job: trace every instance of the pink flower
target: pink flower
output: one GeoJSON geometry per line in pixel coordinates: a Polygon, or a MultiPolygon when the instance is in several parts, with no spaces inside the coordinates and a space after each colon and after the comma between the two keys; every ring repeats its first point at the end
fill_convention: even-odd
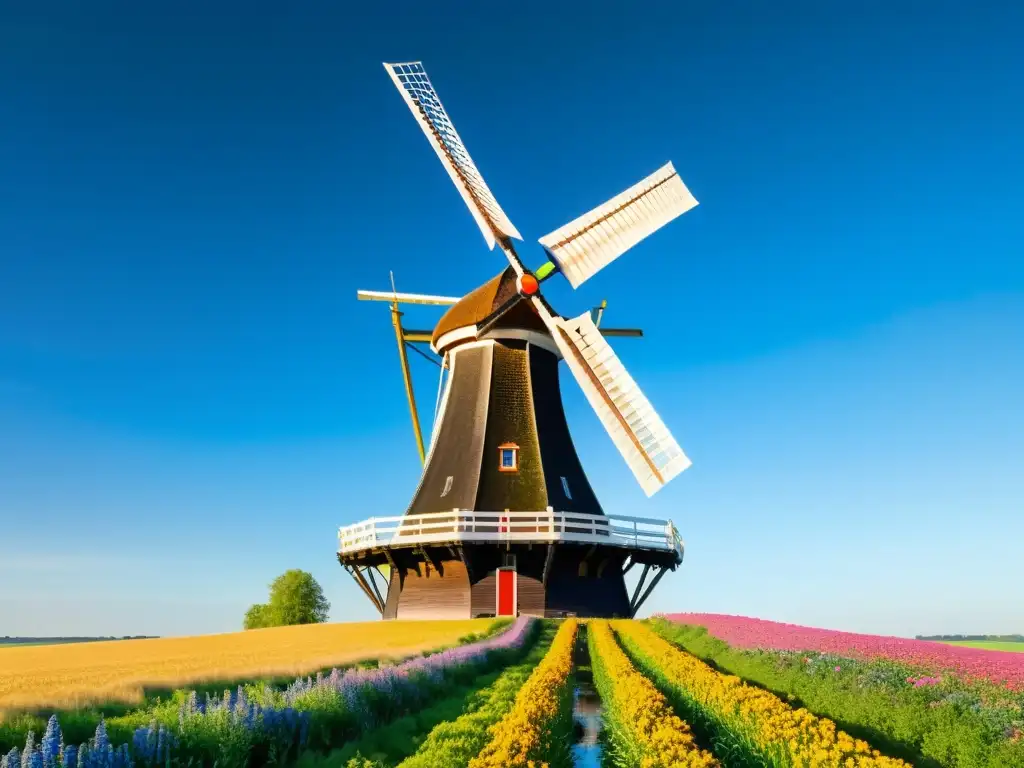
{"type": "MultiPolygon", "coordinates": [[[[934,642],[820,629],[744,617],[715,614],[680,613],[665,615],[667,619],[679,623],[706,627],[710,634],[738,648],[758,648],[794,651],[815,651],[860,659],[882,658],[938,672],[950,671],[966,679],[984,679],[1016,691],[1024,691],[1024,653],[983,650],[934,642]]],[[[938,684],[940,677],[928,679],[923,685],[938,684]]],[[[914,677],[906,682],[913,683],[914,677]]]]}

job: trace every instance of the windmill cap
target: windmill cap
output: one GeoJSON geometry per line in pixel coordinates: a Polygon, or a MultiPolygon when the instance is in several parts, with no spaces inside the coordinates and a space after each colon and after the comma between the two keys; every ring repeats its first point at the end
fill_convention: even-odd
{"type": "MultiPolygon", "coordinates": [[[[518,293],[516,271],[510,266],[493,278],[467,294],[447,310],[436,325],[432,335],[432,345],[436,350],[441,351],[459,341],[469,341],[473,338],[462,336],[440,347],[438,341],[455,330],[475,327],[487,318],[506,301],[518,293]]],[[[545,324],[528,301],[522,301],[502,316],[492,328],[492,332],[505,328],[528,330],[548,334],[545,324]]]]}

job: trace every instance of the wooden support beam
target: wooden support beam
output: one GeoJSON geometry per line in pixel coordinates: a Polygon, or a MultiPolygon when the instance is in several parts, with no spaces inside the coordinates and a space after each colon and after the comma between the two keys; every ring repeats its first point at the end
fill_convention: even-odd
{"type": "Polygon", "coordinates": [[[383,607],[385,601],[381,594],[380,590],[377,584],[376,580],[373,576],[373,571],[368,565],[364,570],[364,576],[371,586],[379,604],[383,607]]]}
{"type": "Polygon", "coordinates": [[[358,567],[353,567],[353,574],[379,612],[383,615],[384,607],[383,602],[375,594],[367,582],[365,576],[359,571],[358,567]]]}
{"type": "Polygon", "coordinates": [[[463,564],[467,572],[468,577],[471,585],[474,581],[474,574],[469,560],[466,556],[463,547],[460,545],[455,547],[459,558],[463,564]]]}
{"type": "Polygon", "coordinates": [[[423,343],[430,344],[432,340],[432,332],[428,331],[420,330],[403,329],[403,337],[407,342],[414,343],[423,343]]]}
{"type": "Polygon", "coordinates": [[[631,618],[635,617],[640,608],[652,592],[664,575],[669,569],[662,566],[639,601],[632,605],[631,606],[631,618]]]}
{"type": "Polygon", "coordinates": [[[422,555],[426,564],[430,567],[434,569],[439,575],[443,575],[443,573],[432,560],[427,552],[426,548],[420,545],[417,549],[422,555]]]}
{"type": "Polygon", "coordinates": [[[404,335],[401,323],[401,317],[403,313],[399,311],[399,306],[397,302],[392,302],[390,309],[398,347],[404,383],[412,420],[413,428],[421,463],[425,463],[425,452],[422,433],[419,421],[411,377],[411,373],[406,351],[404,335]]]}
{"type": "Polygon", "coordinates": [[[364,593],[378,611],[383,615],[383,605],[379,603],[362,577],[359,573],[357,569],[346,564],[343,566],[361,588],[364,593]]]}
{"type": "Polygon", "coordinates": [[[632,598],[630,602],[631,607],[635,603],[647,577],[651,567],[649,564],[645,564],[640,578],[638,582],[632,598]]]}
{"type": "Polygon", "coordinates": [[[542,576],[542,585],[546,588],[551,567],[553,560],[555,547],[551,544],[548,544],[542,576]]]}

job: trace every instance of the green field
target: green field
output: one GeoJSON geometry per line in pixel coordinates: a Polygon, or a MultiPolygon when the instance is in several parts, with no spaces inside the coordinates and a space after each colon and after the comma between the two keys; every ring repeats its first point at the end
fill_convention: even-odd
{"type": "Polygon", "coordinates": [[[1004,642],[982,641],[942,641],[946,644],[958,646],[989,650],[1020,652],[1024,652],[1024,642],[1004,642]]]}
{"type": "Polygon", "coordinates": [[[0,649],[7,648],[33,646],[53,644],[46,642],[26,642],[24,643],[0,643],[0,649]]]}
{"type": "Polygon", "coordinates": [[[0,649],[7,648],[50,645],[62,645],[79,643],[96,642],[99,640],[87,639],[74,639],[70,640],[58,639],[49,639],[45,640],[24,642],[4,642],[0,643],[0,649]]]}

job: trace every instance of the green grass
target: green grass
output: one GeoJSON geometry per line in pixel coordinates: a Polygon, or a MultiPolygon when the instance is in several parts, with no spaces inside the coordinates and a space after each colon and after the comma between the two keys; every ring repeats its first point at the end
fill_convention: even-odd
{"type": "Polygon", "coordinates": [[[399,768],[462,768],[487,745],[492,736],[490,728],[500,721],[514,706],[519,691],[548,651],[557,629],[555,622],[546,622],[535,645],[522,663],[506,668],[503,673],[479,693],[460,716],[435,727],[416,752],[400,763],[399,768]]]}
{"type": "Polygon", "coordinates": [[[15,647],[38,646],[61,645],[79,644],[109,641],[119,641],[123,639],[150,639],[148,638],[111,638],[72,638],[68,639],[60,638],[54,638],[24,642],[0,642],[0,649],[7,647],[15,647]]]}
{"type": "Polygon", "coordinates": [[[406,715],[388,724],[379,726],[326,755],[309,752],[302,754],[297,763],[297,768],[334,768],[347,765],[351,759],[356,765],[393,766],[416,752],[432,729],[444,722],[457,719],[478,693],[479,687],[487,687],[499,676],[500,672],[493,672],[479,678],[474,684],[457,687],[450,694],[426,709],[406,715]]]}
{"type": "Polygon", "coordinates": [[[832,672],[835,660],[827,655],[811,654],[813,663],[804,663],[804,653],[742,651],[708,634],[706,629],[654,619],[648,622],[661,636],[719,670],[770,691],[794,707],[803,707],[818,716],[833,720],[841,730],[864,740],[883,753],[906,760],[917,768],[1024,768],[1024,740],[1011,740],[1006,734],[1012,720],[1020,717],[1021,710],[1010,701],[1013,695],[993,685],[975,690],[950,677],[940,685],[915,688],[904,682],[915,670],[884,661],[860,662],[848,659],[839,663],[842,671],[832,672]],[[984,699],[992,699],[992,705],[984,705],[984,699]]]}
{"type": "Polygon", "coordinates": [[[52,643],[44,642],[25,642],[23,643],[0,643],[0,649],[7,648],[20,647],[33,646],[48,645],[52,643]]]}
{"type": "Polygon", "coordinates": [[[296,768],[382,768],[399,765],[403,768],[449,768],[466,765],[486,744],[490,736],[487,729],[501,718],[513,705],[517,693],[550,646],[555,630],[554,624],[544,623],[526,657],[516,664],[478,677],[472,684],[462,686],[424,710],[406,715],[386,725],[379,726],[326,755],[308,751],[299,758],[296,768]]]}
{"type": "Polygon", "coordinates": [[[988,650],[1019,652],[1024,652],[1024,642],[1007,642],[985,641],[941,641],[945,644],[957,646],[988,650]]]}

